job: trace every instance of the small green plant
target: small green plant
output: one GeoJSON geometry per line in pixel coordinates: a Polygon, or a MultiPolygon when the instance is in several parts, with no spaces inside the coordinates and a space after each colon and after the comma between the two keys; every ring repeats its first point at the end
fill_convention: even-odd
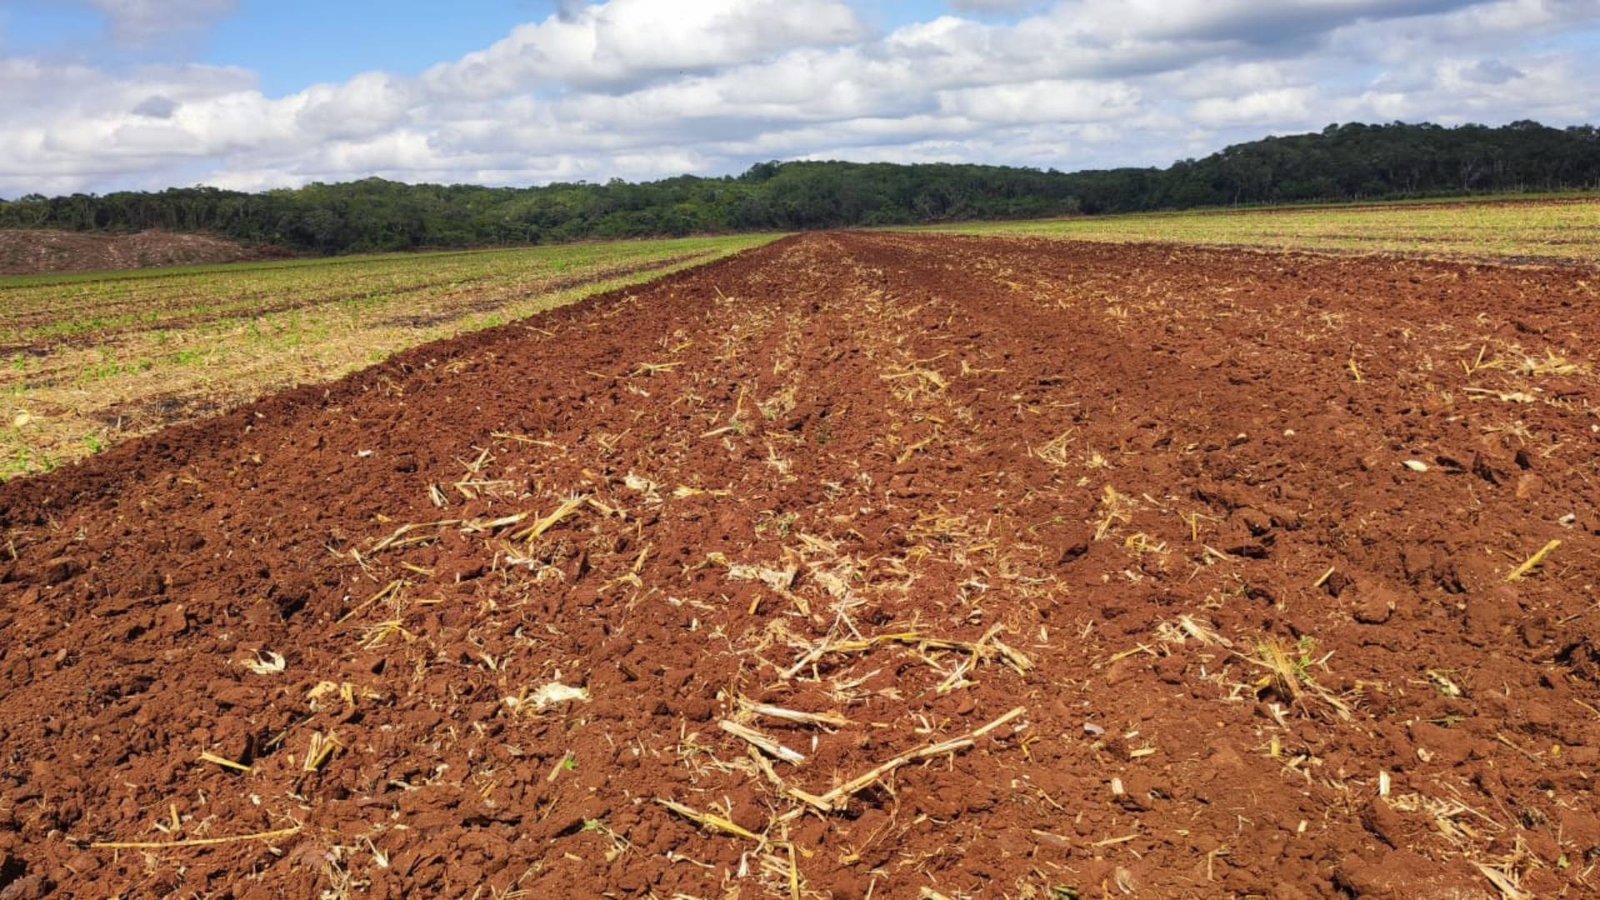
{"type": "Polygon", "coordinates": [[[1255,685],[1258,693],[1274,695],[1292,707],[1306,700],[1318,700],[1332,708],[1340,718],[1348,720],[1353,712],[1348,703],[1324,687],[1313,677],[1312,670],[1326,660],[1314,658],[1315,641],[1309,636],[1301,636],[1291,649],[1275,638],[1269,638],[1258,642],[1255,656],[1245,658],[1267,672],[1255,685]]]}
{"type": "Polygon", "coordinates": [[[608,862],[629,851],[632,847],[631,842],[626,838],[619,834],[602,820],[585,819],[581,828],[581,832],[603,835],[609,840],[610,844],[606,857],[608,862]]]}
{"type": "Polygon", "coordinates": [[[1310,670],[1314,664],[1313,658],[1316,645],[1315,639],[1309,635],[1302,635],[1296,642],[1297,657],[1293,660],[1302,682],[1311,680],[1310,670]]]}
{"type": "Polygon", "coordinates": [[[53,457],[27,447],[23,447],[13,452],[0,466],[0,481],[5,481],[19,476],[50,472],[57,468],[58,463],[53,457]]]}
{"type": "Polygon", "coordinates": [[[799,518],[797,513],[790,512],[781,514],[774,514],[756,524],[756,534],[763,535],[773,533],[782,538],[788,538],[792,532],[799,518]]]}

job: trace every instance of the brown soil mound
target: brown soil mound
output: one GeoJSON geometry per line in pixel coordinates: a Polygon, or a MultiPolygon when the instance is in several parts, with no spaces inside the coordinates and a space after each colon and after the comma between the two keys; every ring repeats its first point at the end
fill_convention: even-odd
{"type": "Polygon", "coordinates": [[[0,275],[21,275],[134,269],[169,266],[216,264],[240,261],[284,257],[284,251],[263,247],[248,247],[233,241],[207,235],[151,231],[125,235],[85,232],[20,229],[0,229],[0,275]]]}
{"type": "Polygon", "coordinates": [[[133,443],[54,475],[0,486],[0,759],[0,896],[370,896],[1019,897],[1491,897],[1591,895],[1600,858],[1600,672],[1596,382],[1581,360],[1600,324],[1585,274],[1185,249],[881,235],[799,237],[642,289],[409,353],[327,388],[304,389],[133,443]]]}

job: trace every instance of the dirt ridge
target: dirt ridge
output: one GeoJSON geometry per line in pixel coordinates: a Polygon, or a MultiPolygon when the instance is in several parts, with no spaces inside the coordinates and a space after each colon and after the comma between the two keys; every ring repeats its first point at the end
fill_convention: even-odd
{"type": "Polygon", "coordinates": [[[33,275],[123,270],[175,266],[201,265],[283,258],[290,254],[267,247],[249,247],[232,240],[210,235],[153,230],[131,234],[116,234],[97,232],[75,232],[45,229],[0,229],[0,275],[33,275]]]}

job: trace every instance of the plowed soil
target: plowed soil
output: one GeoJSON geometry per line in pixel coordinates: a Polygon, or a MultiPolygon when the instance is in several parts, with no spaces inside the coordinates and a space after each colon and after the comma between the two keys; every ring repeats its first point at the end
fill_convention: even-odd
{"type": "Polygon", "coordinates": [[[1404,897],[1594,896],[1600,859],[1600,598],[1597,388],[1589,357],[1600,329],[1593,272],[1131,246],[848,234],[807,236],[491,332],[421,348],[328,387],[300,390],[131,443],[55,474],[0,486],[0,896],[411,897],[1404,897]]]}

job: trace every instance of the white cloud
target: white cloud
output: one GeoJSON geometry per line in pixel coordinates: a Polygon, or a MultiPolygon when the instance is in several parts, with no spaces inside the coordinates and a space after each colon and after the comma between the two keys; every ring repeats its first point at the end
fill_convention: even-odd
{"type": "Polygon", "coordinates": [[[1493,77],[1484,78],[1485,60],[1478,58],[1444,58],[1419,62],[1408,70],[1379,81],[1371,89],[1341,102],[1343,119],[1412,119],[1426,117],[1443,124],[1461,124],[1474,121],[1528,119],[1556,122],[1595,121],[1598,111],[1594,99],[1584,92],[1571,90],[1571,85],[1584,80],[1587,66],[1568,56],[1550,54],[1523,58],[1513,67],[1499,60],[1490,60],[1493,77]]]}
{"type": "Polygon", "coordinates": [[[939,92],[937,97],[940,111],[974,121],[1004,123],[1072,123],[1124,118],[1138,111],[1141,96],[1136,89],[1120,82],[1106,81],[1052,79],[1015,84],[992,85],[939,92]]]}
{"type": "Polygon", "coordinates": [[[364,73],[340,85],[316,85],[297,95],[296,127],[306,132],[334,140],[358,139],[380,134],[405,122],[418,100],[418,92],[412,84],[383,73],[364,73]]]}
{"type": "Polygon", "coordinates": [[[519,26],[507,38],[482,51],[430,69],[423,80],[440,95],[485,97],[554,82],[575,86],[604,88],[628,85],[651,75],[709,71],[802,46],[829,46],[855,41],[866,33],[851,7],[836,0],[612,0],[555,15],[539,23],[519,26]]]}
{"type": "MultiPolygon", "coordinates": [[[[1283,0],[1269,6],[1237,0],[1064,0],[1049,5],[978,3],[1033,10],[1012,20],[955,13],[875,34],[843,0],[612,0],[599,4],[563,3],[560,14],[518,28],[500,42],[412,77],[378,71],[280,96],[264,95],[253,72],[210,66],[148,66],[126,70],[0,54],[0,195],[207,183],[251,189],[365,177],[500,184],[738,171],[757,159],[786,158],[976,161],[1062,168],[1166,162],[1267,133],[1319,128],[1329,121],[1431,119],[1445,123],[1540,118],[1556,124],[1600,119],[1600,96],[1588,86],[1585,63],[1600,44],[1600,0],[1283,0]]],[[[127,36],[149,33],[184,10],[195,19],[225,11],[232,0],[94,0],[118,15],[127,36]]]]}
{"type": "Polygon", "coordinates": [[[1017,12],[1038,5],[1036,0],[952,0],[951,5],[956,11],[988,13],[1017,12]]]}
{"type": "Polygon", "coordinates": [[[211,23],[233,11],[238,0],[88,0],[89,5],[106,15],[112,34],[120,41],[133,44],[148,44],[172,37],[178,33],[203,29],[211,23]]]}
{"type": "Polygon", "coordinates": [[[1268,125],[1278,123],[1303,123],[1309,121],[1312,105],[1317,96],[1311,88],[1298,87],[1257,91],[1234,97],[1209,97],[1198,101],[1191,107],[1190,118],[1201,125],[1215,127],[1249,124],[1268,125]]]}

